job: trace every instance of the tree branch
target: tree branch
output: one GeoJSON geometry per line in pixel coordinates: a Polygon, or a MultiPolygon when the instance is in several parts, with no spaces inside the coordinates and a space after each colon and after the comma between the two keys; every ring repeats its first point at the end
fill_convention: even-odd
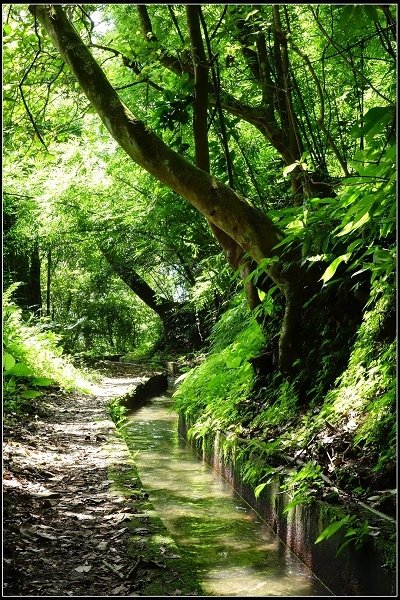
{"type": "Polygon", "coordinates": [[[41,52],[41,42],[40,37],[38,33],[37,26],[37,21],[35,17],[35,30],[36,36],[38,40],[38,49],[33,60],[28,68],[25,72],[18,86],[24,106],[30,121],[32,124],[37,136],[39,140],[48,153],[48,148],[42,137],[31,112],[26,101],[23,91],[22,87],[25,81],[33,67],[39,56],[41,52]]]}
{"type": "Polygon", "coordinates": [[[195,80],[195,96],[193,114],[193,126],[195,149],[195,159],[197,167],[209,173],[209,158],[207,124],[208,102],[208,77],[209,65],[206,59],[200,28],[200,22],[199,13],[201,9],[198,5],[186,5],[186,11],[188,28],[191,44],[191,48],[195,80]]]}
{"type": "Polygon", "coordinates": [[[343,55],[343,59],[347,62],[354,71],[359,74],[366,83],[373,89],[375,93],[391,105],[392,101],[387,97],[380,92],[376,88],[366,76],[356,68],[352,66],[350,61],[345,55],[348,49],[341,48],[339,44],[333,40],[321,23],[319,19],[311,5],[310,9],[318,26],[321,31],[336,50],[338,50],[338,54],[343,55]]]}
{"type": "Polygon", "coordinates": [[[236,242],[237,247],[244,250],[258,263],[262,262],[265,271],[284,293],[286,298],[285,321],[291,321],[282,329],[280,367],[285,372],[292,370],[296,349],[297,329],[294,325],[294,317],[303,295],[303,287],[309,277],[312,282],[314,275],[301,266],[299,249],[288,250],[278,245],[284,236],[270,218],[257,210],[242,197],[214,177],[187,162],[182,156],[172,150],[124,105],[76,31],[66,17],[61,5],[30,5],[29,10],[36,15],[76,77],[82,89],[112,136],[132,159],[160,181],[186,199],[214,225],[236,242]]]}
{"type": "MultiPolygon", "coordinates": [[[[91,42],[89,46],[95,48],[110,52],[114,54],[114,56],[120,56],[124,65],[134,72],[137,76],[141,75],[141,70],[136,61],[130,59],[117,49],[107,46],[96,44],[91,42]]],[[[158,91],[163,92],[165,91],[163,87],[160,86],[147,77],[146,76],[143,80],[135,82],[119,88],[117,89],[123,89],[139,83],[146,83],[158,91]]]]}
{"type": "MultiPolygon", "coordinates": [[[[193,74],[193,70],[191,66],[188,62],[180,60],[179,58],[175,57],[171,54],[160,44],[159,47],[160,52],[158,56],[160,63],[170,70],[179,75],[186,73],[193,74]]],[[[146,5],[136,5],[139,18],[139,21],[142,32],[147,42],[158,42],[158,38],[153,31],[151,21],[147,10],[146,5]]]]}
{"type": "Polygon", "coordinates": [[[343,159],[330,133],[324,123],[325,108],[323,91],[319,80],[308,56],[303,52],[291,41],[291,47],[304,61],[307,65],[315,83],[320,103],[320,115],[317,119],[317,124],[325,134],[326,138],[334,153],[346,177],[350,176],[346,163],[343,159]]]}
{"type": "Polygon", "coordinates": [[[175,28],[182,43],[183,44],[185,44],[185,41],[180,29],[174,10],[172,5],[168,5],[168,10],[175,27],[175,28]]]}

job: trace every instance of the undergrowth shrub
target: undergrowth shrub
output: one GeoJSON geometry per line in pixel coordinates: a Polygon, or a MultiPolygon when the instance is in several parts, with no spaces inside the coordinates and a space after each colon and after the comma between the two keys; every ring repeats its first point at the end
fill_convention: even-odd
{"type": "MultiPolygon", "coordinates": [[[[264,347],[265,340],[250,313],[238,298],[214,327],[211,338],[211,350],[204,363],[190,372],[174,396],[176,409],[184,414],[191,426],[188,436],[202,440],[204,448],[216,431],[221,430],[227,435],[221,439],[221,451],[233,462],[243,481],[260,492],[275,473],[281,473],[283,486],[296,503],[302,498],[314,498],[314,489],[320,485],[320,465],[327,470],[327,474],[342,485],[350,486],[354,493],[368,493],[361,487],[356,491],[361,482],[357,474],[336,468],[332,471],[327,461],[327,452],[340,452],[340,445],[351,448],[354,458],[366,459],[368,467],[363,476],[364,486],[369,485],[375,477],[392,472],[396,456],[396,410],[395,341],[389,324],[394,312],[393,288],[390,284],[377,279],[373,284],[370,300],[349,352],[349,359],[340,376],[332,380],[326,394],[317,396],[305,406],[299,402],[296,383],[282,379],[278,372],[270,374],[254,387],[255,376],[249,361],[264,347]],[[287,457],[298,457],[312,461],[317,478],[302,478],[300,466],[288,480],[281,471],[287,457]]],[[[277,333],[271,325],[268,338],[277,333]]]]}
{"type": "Polygon", "coordinates": [[[5,413],[13,412],[17,413],[24,409],[31,399],[41,395],[41,389],[52,385],[56,385],[67,391],[78,389],[84,392],[90,392],[90,383],[80,370],[74,367],[72,363],[64,356],[62,348],[58,344],[58,338],[53,332],[41,331],[39,324],[25,323],[22,318],[22,311],[11,299],[12,294],[19,285],[14,283],[3,293],[3,365],[4,387],[4,409],[5,413]]]}
{"type": "Polygon", "coordinates": [[[176,409],[184,413],[190,422],[197,421],[191,434],[201,438],[209,431],[222,430],[238,421],[237,406],[250,394],[254,381],[254,371],[248,359],[257,355],[263,346],[265,338],[246,305],[243,295],[239,295],[233,301],[230,308],[224,313],[213,329],[210,337],[211,349],[205,362],[191,371],[186,377],[174,396],[176,409]]]}
{"type": "Polygon", "coordinates": [[[396,454],[396,341],[385,333],[385,324],[392,313],[395,301],[392,287],[381,282],[374,285],[371,300],[372,306],[365,313],[350,358],[348,366],[333,388],[327,395],[317,422],[321,425],[323,421],[350,432],[353,447],[363,452],[368,451],[375,453],[376,463],[372,470],[379,472],[395,464],[396,454]]]}

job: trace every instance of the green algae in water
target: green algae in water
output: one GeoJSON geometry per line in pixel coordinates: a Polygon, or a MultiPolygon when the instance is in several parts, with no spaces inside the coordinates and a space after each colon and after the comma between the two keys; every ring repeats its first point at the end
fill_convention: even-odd
{"type": "Polygon", "coordinates": [[[222,596],[319,596],[331,595],[329,591],[294,554],[290,551],[248,505],[237,495],[229,484],[198,457],[192,448],[182,441],[177,432],[177,415],[171,412],[171,400],[167,397],[159,397],[130,416],[124,428],[124,436],[131,452],[135,454],[135,461],[143,484],[150,496],[150,500],[174,539],[193,564],[198,579],[207,595],[222,596]]]}

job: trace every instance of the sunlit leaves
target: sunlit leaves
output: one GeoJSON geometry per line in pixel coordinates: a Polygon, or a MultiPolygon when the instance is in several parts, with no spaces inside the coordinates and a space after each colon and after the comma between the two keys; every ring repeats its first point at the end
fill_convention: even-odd
{"type": "Polygon", "coordinates": [[[324,283],[327,283],[333,276],[336,272],[337,269],[342,262],[347,262],[350,256],[350,254],[346,254],[338,257],[333,261],[325,271],[322,276],[321,279],[324,283]]]}
{"type": "Polygon", "coordinates": [[[364,123],[361,127],[359,126],[352,128],[352,134],[356,137],[363,135],[368,139],[372,138],[377,135],[385,135],[386,130],[386,126],[392,123],[394,118],[395,110],[394,106],[377,106],[372,108],[365,114],[363,119],[364,123]]]}
{"type": "Polygon", "coordinates": [[[346,235],[352,232],[361,227],[370,220],[370,216],[368,210],[359,216],[360,213],[357,214],[354,220],[347,223],[345,227],[338,233],[336,234],[338,238],[339,237],[346,235]]]}
{"type": "Polygon", "coordinates": [[[268,483],[264,482],[260,484],[254,489],[254,494],[256,499],[258,499],[264,489],[267,487],[268,483]]]}
{"type": "Polygon", "coordinates": [[[350,518],[347,514],[346,516],[339,520],[331,522],[321,533],[317,538],[314,543],[316,544],[322,541],[331,537],[346,525],[350,522],[350,518]]]}
{"type": "Polygon", "coordinates": [[[3,356],[3,368],[5,371],[9,371],[14,367],[15,363],[16,362],[14,357],[10,354],[8,353],[4,353],[3,356]]]}
{"type": "Polygon", "coordinates": [[[29,368],[26,364],[22,363],[16,363],[14,366],[7,370],[7,375],[14,375],[20,377],[29,377],[33,375],[34,373],[31,368],[29,368]]]}
{"type": "Polygon", "coordinates": [[[297,168],[302,169],[300,170],[306,171],[308,170],[308,166],[305,162],[295,161],[295,162],[287,166],[283,169],[283,175],[286,176],[296,169],[297,168]]]}
{"type": "Polygon", "coordinates": [[[52,331],[44,332],[36,325],[28,325],[23,322],[21,310],[15,305],[11,298],[15,286],[11,286],[4,294],[3,301],[3,339],[5,350],[5,364],[10,367],[5,372],[5,379],[7,391],[7,399],[14,394],[20,395],[24,392],[29,392],[24,398],[32,398],[41,394],[36,389],[34,396],[30,393],[33,387],[45,387],[55,382],[67,389],[79,388],[88,390],[89,384],[68,360],[61,357],[62,349],[57,345],[58,339],[52,331]]]}

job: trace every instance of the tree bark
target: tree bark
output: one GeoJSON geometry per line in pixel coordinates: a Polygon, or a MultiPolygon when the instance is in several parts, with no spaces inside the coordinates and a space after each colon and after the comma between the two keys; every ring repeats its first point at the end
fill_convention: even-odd
{"type": "MultiPolygon", "coordinates": [[[[86,46],[66,17],[61,5],[30,5],[30,10],[38,19],[50,36],[65,62],[69,65],[84,92],[112,136],[133,160],[164,184],[182,196],[201,212],[210,222],[231,238],[258,263],[264,259],[275,257],[272,261],[265,263],[265,270],[291,301],[286,303],[286,318],[292,311],[297,293],[308,274],[300,264],[300,253],[296,250],[287,255],[282,248],[274,248],[285,237],[269,217],[256,210],[237,193],[204,171],[192,165],[171,149],[141,121],[134,116],[122,102],[86,46]]],[[[293,328],[282,328],[283,341],[288,334],[293,328]]],[[[282,357],[281,365],[284,370],[288,370],[288,361],[282,357]]],[[[282,349],[287,345],[282,342],[282,349]]]]}
{"type": "MultiPolygon", "coordinates": [[[[200,14],[201,8],[197,5],[188,5],[186,8],[188,29],[191,45],[195,83],[195,97],[193,109],[193,130],[195,146],[195,156],[196,166],[209,173],[210,169],[207,120],[208,110],[208,88],[209,72],[200,26],[200,14]]],[[[250,261],[245,259],[243,248],[231,237],[207,219],[213,233],[222,248],[227,259],[234,271],[239,270],[243,281],[250,272],[249,265],[250,261]]],[[[244,281],[245,293],[250,307],[254,309],[260,302],[257,292],[252,283],[244,281]]]]}
{"type": "Polygon", "coordinates": [[[160,299],[155,292],[147,283],[133,268],[126,264],[122,265],[110,251],[103,247],[100,247],[101,251],[113,270],[136,295],[151,309],[159,316],[164,323],[168,314],[174,308],[174,303],[166,300],[160,299]]]}
{"type": "MultiPolygon", "coordinates": [[[[251,20],[246,20],[237,15],[238,40],[242,46],[242,52],[254,80],[260,87],[262,94],[262,104],[258,107],[252,107],[241,102],[224,90],[218,89],[207,79],[209,105],[219,106],[231,114],[239,117],[256,127],[280,154],[287,166],[299,160],[304,149],[304,145],[293,111],[291,88],[289,80],[289,63],[286,34],[282,28],[279,7],[273,6],[273,17],[274,55],[272,64],[268,55],[265,36],[262,28],[258,23],[256,31],[251,24],[251,20]],[[249,48],[256,41],[256,50],[249,48]],[[276,82],[272,75],[272,71],[276,71],[276,82]],[[279,116],[279,125],[276,118],[275,111],[279,116]]],[[[321,191],[313,185],[307,173],[298,166],[290,174],[294,205],[302,205],[304,198],[316,193],[321,196],[321,191]]],[[[157,58],[164,67],[179,76],[185,73],[194,78],[195,74],[192,66],[185,55],[184,61],[170,53],[159,43],[157,58]]],[[[151,21],[146,6],[137,4],[140,27],[147,42],[159,41],[153,31],[151,21]]],[[[324,198],[334,195],[332,185],[326,184],[323,193],[324,198]]]]}

